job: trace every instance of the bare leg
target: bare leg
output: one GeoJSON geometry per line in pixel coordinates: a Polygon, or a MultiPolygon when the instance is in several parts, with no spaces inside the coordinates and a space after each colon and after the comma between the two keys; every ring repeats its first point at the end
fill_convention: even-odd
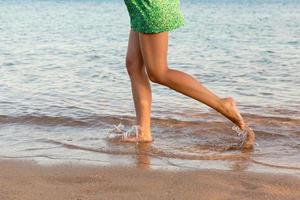
{"type": "Polygon", "coordinates": [[[236,107],[235,102],[232,97],[224,98],[220,98],[206,88],[199,82],[190,75],[180,71],[171,69],[168,68],[167,58],[168,44],[168,32],[164,32],[156,34],[147,34],[139,33],[139,37],[142,55],[147,71],[149,77],[151,81],[164,85],[168,87],[192,98],[201,102],[214,109],[229,119],[238,126],[243,130],[245,126],[243,119],[239,113],[236,107]]]}
{"type": "Polygon", "coordinates": [[[143,59],[140,51],[140,47],[139,42],[138,33],[131,30],[130,29],[129,38],[127,51],[126,58],[126,66],[131,82],[131,88],[135,107],[136,115],[136,123],[140,126],[139,135],[139,141],[152,141],[151,134],[150,125],[151,103],[152,99],[150,82],[145,70],[143,59]]]}

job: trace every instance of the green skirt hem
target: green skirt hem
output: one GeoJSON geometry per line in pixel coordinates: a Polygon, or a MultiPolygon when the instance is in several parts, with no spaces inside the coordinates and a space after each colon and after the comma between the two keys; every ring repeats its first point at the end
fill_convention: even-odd
{"type": "Polygon", "coordinates": [[[135,32],[139,32],[149,34],[151,34],[163,32],[169,32],[174,30],[185,25],[185,24],[184,20],[183,20],[176,24],[173,24],[173,26],[171,26],[163,28],[152,28],[150,32],[149,28],[137,27],[132,26],[132,25],[130,26],[133,31],[135,32]]]}

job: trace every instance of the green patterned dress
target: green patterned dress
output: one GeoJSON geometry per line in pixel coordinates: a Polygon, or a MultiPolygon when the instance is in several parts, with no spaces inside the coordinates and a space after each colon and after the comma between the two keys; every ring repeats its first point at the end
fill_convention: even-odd
{"type": "Polygon", "coordinates": [[[180,5],[180,0],[124,0],[126,6],[129,14],[130,20],[130,25],[132,30],[136,32],[148,33],[152,33],[167,32],[177,28],[184,25],[185,22],[183,13],[181,12],[180,5]]]}

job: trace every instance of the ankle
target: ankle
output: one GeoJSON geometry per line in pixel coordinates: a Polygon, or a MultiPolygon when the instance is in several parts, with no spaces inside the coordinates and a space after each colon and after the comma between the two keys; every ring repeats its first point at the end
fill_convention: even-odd
{"type": "Polygon", "coordinates": [[[144,138],[151,138],[151,130],[150,132],[149,128],[145,128],[138,125],[137,124],[138,129],[138,133],[139,137],[144,138]]]}
{"type": "Polygon", "coordinates": [[[147,131],[149,132],[139,132],[139,137],[142,138],[152,138],[151,133],[152,132],[147,131]]]}

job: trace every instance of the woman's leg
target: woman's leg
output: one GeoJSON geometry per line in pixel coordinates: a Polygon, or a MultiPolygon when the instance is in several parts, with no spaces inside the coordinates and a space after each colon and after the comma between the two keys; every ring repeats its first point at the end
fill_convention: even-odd
{"type": "Polygon", "coordinates": [[[126,58],[126,66],[131,82],[131,88],[135,107],[136,115],[136,122],[140,127],[139,133],[140,141],[152,141],[151,134],[150,116],[151,110],[151,103],[152,99],[150,82],[145,70],[143,59],[140,51],[140,47],[138,33],[131,30],[130,29],[129,38],[127,51],[126,58]]]}
{"type": "Polygon", "coordinates": [[[155,34],[147,34],[139,33],[139,38],[141,50],[144,62],[146,67],[147,73],[151,81],[164,85],[168,87],[192,98],[201,102],[214,109],[229,119],[237,125],[244,130],[245,126],[243,119],[239,113],[235,105],[235,102],[232,97],[224,98],[220,98],[206,88],[199,82],[190,75],[180,71],[171,69],[168,68],[167,58],[168,44],[168,32],[162,32],[155,34]]]}

